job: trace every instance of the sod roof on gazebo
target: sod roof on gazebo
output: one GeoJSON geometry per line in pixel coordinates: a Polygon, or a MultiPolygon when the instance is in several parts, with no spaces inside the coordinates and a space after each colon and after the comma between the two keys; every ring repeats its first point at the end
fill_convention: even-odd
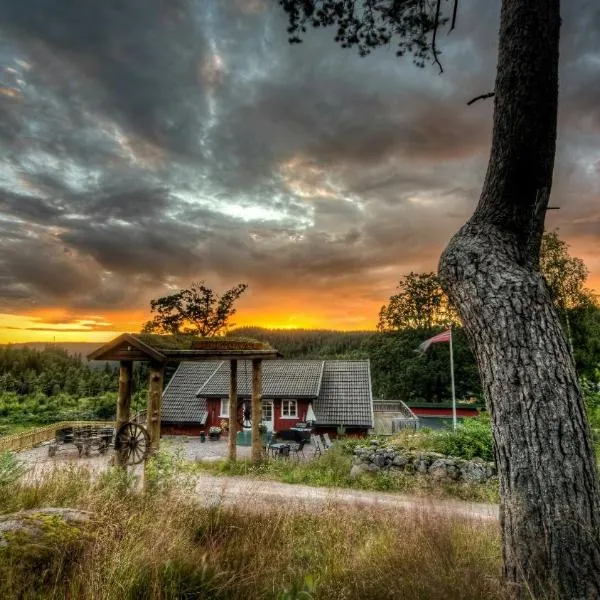
{"type": "Polygon", "coordinates": [[[182,335],[136,334],[125,333],[94,351],[88,356],[88,360],[118,361],[145,360],[151,360],[159,362],[169,362],[207,360],[219,359],[223,360],[232,359],[277,358],[281,355],[267,343],[247,338],[228,338],[218,337],[206,338],[190,335],[182,335]]]}

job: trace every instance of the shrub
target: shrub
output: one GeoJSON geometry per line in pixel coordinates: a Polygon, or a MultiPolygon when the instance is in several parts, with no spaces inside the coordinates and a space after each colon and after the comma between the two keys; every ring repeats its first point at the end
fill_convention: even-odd
{"type": "Polygon", "coordinates": [[[490,462],[494,461],[493,442],[490,420],[486,412],[475,418],[467,418],[454,430],[448,430],[432,433],[432,449],[443,454],[470,460],[477,457],[490,462]]]}
{"type": "Polygon", "coordinates": [[[16,482],[24,474],[26,470],[24,466],[14,453],[9,452],[0,453],[0,490],[5,487],[16,482]]]}

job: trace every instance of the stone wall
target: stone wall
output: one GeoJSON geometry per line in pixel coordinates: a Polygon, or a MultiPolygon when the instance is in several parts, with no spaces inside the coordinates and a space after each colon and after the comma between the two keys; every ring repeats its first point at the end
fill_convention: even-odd
{"type": "Polygon", "coordinates": [[[353,465],[350,473],[351,477],[356,477],[365,472],[401,472],[409,474],[426,475],[436,480],[447,481],[483,483],[496,477],[496,470],[495,465],[478,458],[468,460],[446,456],[438,453],[425,451],[411,451],[376,445],[376,439],[367,446],[359,446],[354,451],[353,465]]]}

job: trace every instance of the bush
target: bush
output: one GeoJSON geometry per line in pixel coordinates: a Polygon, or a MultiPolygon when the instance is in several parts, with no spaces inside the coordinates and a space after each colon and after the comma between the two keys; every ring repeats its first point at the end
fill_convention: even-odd
{"type": "Polygon", "coordinates": [[[5,487],[18,481],[25,472],[26,470],[24,466],[12,452],[5,452],[0,455],[0,490],[5,487]]]}
{"type": "Polygon", "coordinates": [[[448,430],[432,433],[432,450],[451,456],[462,458],[469,460],[477,457],[490,462],[494,461],[493,442],[490,420],[486,412],[475,418],[467,418],[454,430],[448,430]]]}
{"type": "Polygon", "coordinates": [[[404,431],[393,437],[390,443],[394,446],[402,449],[432,451],[449,456],[470,460],[474,458],[479,458],[490,462],[494,462],[493,441],[490,421],[488,413],[481,413],[478,417],[465,419],[462,423],[458,424],[456,431],[451,429],[433,430],[426,428],[416,431],[404,431]]]}

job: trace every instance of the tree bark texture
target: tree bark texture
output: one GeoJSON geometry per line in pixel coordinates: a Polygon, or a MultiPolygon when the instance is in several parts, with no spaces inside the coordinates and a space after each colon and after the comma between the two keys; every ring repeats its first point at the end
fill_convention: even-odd
{"type": "Polygon", "coordinates": [[[549,294],[538,268],[539,248],[551,185],[555,150],[558,82],[559,0],[502,0],[499,57],[496,86],[492,151],[479,205],[470,221],[456,234],[441,257],[439,272],[444,287],[459,310],[467,335],[476,355],[492,423],[501,497],[500,515],[503,540],[504,576],[516,596],[526,592],[544,598],[549,592],[566,599],[600,598],[600,492],[594,454],[575,367],[549,294]]]}

